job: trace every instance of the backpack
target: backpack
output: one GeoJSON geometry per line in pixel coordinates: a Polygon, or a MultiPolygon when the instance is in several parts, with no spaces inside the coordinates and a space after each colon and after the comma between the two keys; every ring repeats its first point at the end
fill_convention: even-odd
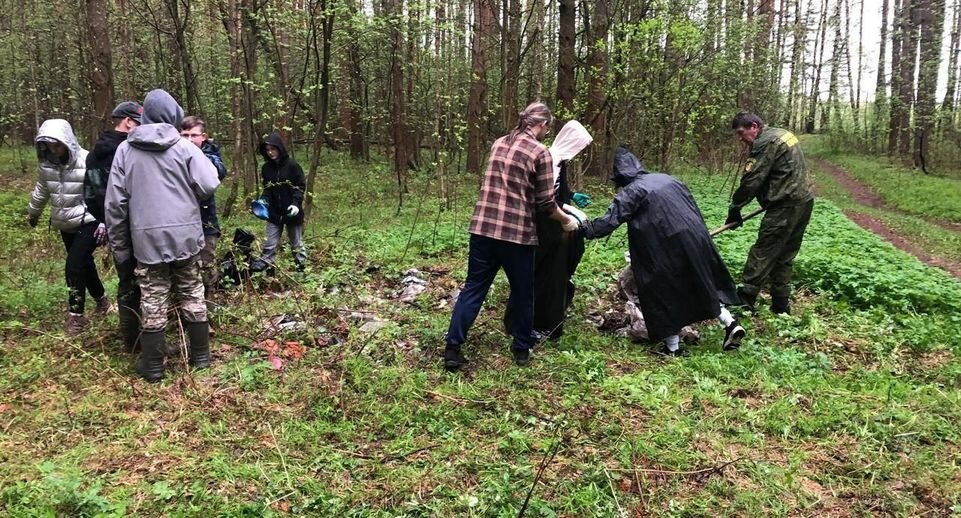
{"type": "Polygon", "coordinates": [[[226,288],[239,285],[250,277],[249,265],[251,258],[251,250],[255,237],[252,233],[238,227],[235,231],[233,239],[233,250],[228,251],[221,263],[220,267],[221,273],[220,279],[221,287],[226,288]]]}

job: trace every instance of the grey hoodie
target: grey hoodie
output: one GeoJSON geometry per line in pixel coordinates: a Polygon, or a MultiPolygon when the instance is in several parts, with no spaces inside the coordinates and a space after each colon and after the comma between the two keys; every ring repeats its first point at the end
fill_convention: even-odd
{"type": "Polygon", "coordinates": [[[139,263],[148,265],[166,263],[189,258],[199,253],[204,244],[199,200],[211,197],[219,184],[216,170],[198,147],[180,137],[178,129],[183,117],[183,110],[169,94],[162,90],[153,90],[145,97],[142,124],[129,133],[127,140],[118,147],[112,167],[106,195],[105,212],[110,242],[116,260],[121,263],[135,257],[139,263]]]}
{"type": "Polygon", "coordinates": [[[49,119],[42,124],[35,140],[39,159],[38,178],[28,208],[28,215],[38,217],[49,200],[51,207],[51,226],[59,231],[75,232],[82,224],[95,221],[94,217],[86,210],[83,197],[83,184],[85,173],[87,151],[81,148],[68,121],[61,119],[49,119]],[[64,164],[47,155],[47,147],[44,141],[54,140],[66,145],[67,155],[64,164]]]}

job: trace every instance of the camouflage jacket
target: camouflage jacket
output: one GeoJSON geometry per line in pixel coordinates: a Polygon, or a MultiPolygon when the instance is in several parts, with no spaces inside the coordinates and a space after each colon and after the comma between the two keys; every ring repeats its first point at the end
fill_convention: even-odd
{"type": "Polygon", "coordinates": [[[765,127],[751,146],[750,155],[739,185],[732,198],[731,207],[739,209],[743,207],[756,197],[760,205],[765,209],[778,205],[789,206],[804,203],[813,198],[802,152],[796,136],[789,131],[777,128],[765,127]]]}

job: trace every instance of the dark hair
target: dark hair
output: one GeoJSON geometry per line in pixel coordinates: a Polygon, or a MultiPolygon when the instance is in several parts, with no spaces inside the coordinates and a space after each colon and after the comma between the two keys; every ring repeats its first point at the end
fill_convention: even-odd
{"type": "Polygon", "coordinates": [[[198,117],[194,116],[188,116],[183,119],[181,126],[181,130],[188,130],[198,126],[202,127],[203,132],[206,132],[206,125],[204,120],[198,117]]]}
{"type": "Polygon", "coordinates": [[[550,108],[543,103],[539,102],[533,102],[526,107],[525,110],[519,113],[517,126],[509,133],[507,142],[512,143],[517,135],[530,127],[546,122],[549,124],[552,122],[552,116],[550,108]]]}
{"type": "Polygon", "coordinates": [[[751,112],[743,111],[736,114],[732,120],[731,127],[735,130],[742,128],[748,128],[756,124],[759,128],[763,128],[765,122],[759,117],[751,112]]]}

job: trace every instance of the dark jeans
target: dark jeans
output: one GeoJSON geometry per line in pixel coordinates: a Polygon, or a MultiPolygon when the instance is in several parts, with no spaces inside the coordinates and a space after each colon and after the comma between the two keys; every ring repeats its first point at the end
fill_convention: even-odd
{"type": "Polygon", "coordinates": [[[85,293],[89,291],[90,295],[97,300],[104,296],[105,290],[96,270],[93,253],[97,246],[94,234],[98,226],[95,221],[81,226],[76,232],[69,232],[61,231],[61,235],[66,251],[65,277],[69,292],[69,312],[82,314],[84,312],[85,298],[85,293]]]}
{"type": "Polygon", "coordinates": [[[474,322],[482,304],[499,269],[503,268],[508,279],[511,291],[509,302],[512,309],[512,315],[510,328],[514,338],[512,348],[517,349],[529,349],[533,344],[531,333],[533,324],[534,296],[534,256],[536,247],[517,244],[476,235],[471,235],[470,242],[467,279],[455,305],[446,339],[447,345],[461,345],[466,341],[467,333],[474,322]]]}

